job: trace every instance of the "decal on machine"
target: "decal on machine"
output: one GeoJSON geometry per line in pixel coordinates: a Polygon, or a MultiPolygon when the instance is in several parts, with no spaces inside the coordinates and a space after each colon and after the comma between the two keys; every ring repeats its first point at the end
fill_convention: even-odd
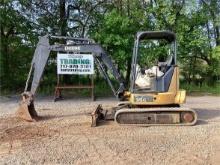
{"type": "Polygon", "coordinates": [[[64,49],[66,51],[80,51],[80,47],[78,46],[65,46],[64,49]]]}
{"type": "Polygon", "coordinates": [[[137,102],[153,102],[154,98],[153,96],[134,96],[134,100],[137,102]]]}

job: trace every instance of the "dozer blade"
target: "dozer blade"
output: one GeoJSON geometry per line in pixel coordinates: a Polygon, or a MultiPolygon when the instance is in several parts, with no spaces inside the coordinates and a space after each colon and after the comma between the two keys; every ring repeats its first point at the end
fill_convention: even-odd
{"type": "Polygon", "coordinates": [[[96,111],[93,111],[91,115],[92,117],[92,122],[91,127],[95,127],[99,125],[99,123],[103,122],[104,121],[114,120],[115,113],[120,109],[127,107],[125,108],[127,108],[129,104],[127,103],[129,102],[124,102],[119,104],[115,107],[113,107],[109,109],[104,109],[103,110],[102,105],[99,104],[95,110],[96,111]]]}
{"type": "Polygon", "coordinates": [[[132,109],[122,109],[117,111],[115,115],[115,120],[118,124],[135,125],[145,126],[166,125],[175,125],[190,126],[195,124],[197,120],[197,115],[195,111],[191,109],[187,108],[146,108],[148,109],[140,108],[136,108],[132,109]]]}
{"type": "Polygon", "coordinates": [[[22,94],[22,98],[23,100],[19,103],[19,107],[17,111],[16,112],[15,116],[22,119],[26,121],[32,122],[37,120],[38,118],[38,116],[34,106],[33,96],[29,93],[24,93],[22,94]]]}
{"type": "Polygon", "coordinates": [[[100,121],[104,120],[106,115],[106,112],[108,111],[103,110],[102,106],[100,105],[98,105],[94,112],[93,111],[91,115],[92,117],[92,122],[91,127],[96,127],[100,121]]]}

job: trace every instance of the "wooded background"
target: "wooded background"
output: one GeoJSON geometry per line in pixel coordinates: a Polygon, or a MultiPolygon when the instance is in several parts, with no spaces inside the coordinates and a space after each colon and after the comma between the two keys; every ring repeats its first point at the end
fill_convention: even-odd
{"type": "MultiPolygon", "coordinates": [[[[208,85],[213,86],[219,81],[220,77],[220,0],[99,0],[56,0],[52,1],[48,0],[1,0],[0,5],[0,35],[1,39],[0,50],[0,78],[1,82],[0,86],[1,90],[14,91],[23,90],[33,54],[39,36],[47,34],[80,37],[92,38],[103,46],[118,66],[119,70],[125,75],[126,80],[128,83],[134,38],[137,31],[156,30],[169,30],[177,33],[178,51],[178,58],[181,69],[181,82],[198,86],[208,85]],[[69,14],[67,8],[71,9],[69,14]]],[[[45,84],[56,84],[56,68],[55,64],[49,62],[43,78],[45,84]]],[[[51,54],[50,60],[55,59],[56,55],[51,54]]]]}

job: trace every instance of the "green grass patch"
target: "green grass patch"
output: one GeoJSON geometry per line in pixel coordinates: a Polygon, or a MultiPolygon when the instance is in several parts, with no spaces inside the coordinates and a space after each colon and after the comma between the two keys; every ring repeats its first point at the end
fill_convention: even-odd
{"type": "Polygon", "coordinates": [[[203,86],[198,86],[194,84],[190,84],[182,83],[180,84],[180,88],[186,90],[188,94],[193,95],[220,95],[220,83],[216,83],[215,85],[211,86],[210,86],[206,84],[202,85],[203,86]]]}
{"type": "MultiPolygon", "coordinates": [[[[211,86],[204,84],[200,86],[193,84],[189,84],[182,82],[180,84],[180,88],[186,90],[188,95],[220,95],[220,82],[217,82],[215,85],[211,86]]],[[[98,78],[94,80],[95,87],[94,91],[94,95],[97,97],[110,97],[110,96],[114,97],[113,93],[110,87],[107,83],[103,78],[98,78]]],[[[37,91],[36,95],[45,96],[53,96],[55,91],[56,82],[54,81],[51,83],[43,81],[40,85],[37,91]]],[[[76,97],[90,97],[91,93],[90,89],[70,89],[66,90],[63,90],[62,94],[65,96],[76,97]]],[[[0,91],[0,95],[18,95],[22,93],[24,89],[23,90],[23,87],[15,90],[9,90],[5,89],[0,91]]],[[[81,85],[84,84],[88,84],[89,82],[87,78],[84,78],[78,81],[69,84],[67,85],[71,85],[75,84],[76,85],[80,83],[81,85]]],[[[116,85],[116,91],[117,89],[117,82],[113,81],[112,82],[115,87],[116,85]]]]}
{"type": "MultiPolygon", "coordinates": [[[[95,86],[94,93],[95,97],[107,97],[114,96],[112,91],[110,87],[104,79],[98,79],[94,81],[95,86]]],[[[90,97],[91,95],[91,90],[89,89],[66,89],[62,90],[63,97],[67,96],[78,97],[90,97]]],[[[50,95],[54,95],[55,89],[55,83],[50,85],[46,84],[43,85],[41,84],[37,92],[37,95],[46,96],[50,95]]],[[[84,82],[82,80],[80,84],[81,85],[88,85],[88,80],[84,82]]],[[[72,84],[67,84],[70,85],[78,85],[78,83],[74,83],[72,84]]],[[[116,84],[116,82],[113,82],[113,84],[116,84]]],[[[61,85],[63,85],[62,83],[61,85]]]]}

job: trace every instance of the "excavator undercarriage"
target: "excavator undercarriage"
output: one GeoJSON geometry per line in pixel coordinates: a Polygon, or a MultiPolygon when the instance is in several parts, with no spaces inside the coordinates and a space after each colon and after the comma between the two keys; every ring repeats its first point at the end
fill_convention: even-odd
{"type": "Polygon", "coordinates": [[[104,110],[100,104],[92,114],[92,122],[91,126],[94,127],[98,126],[99,124],[108,120],[113,120],[118,123],[116,124],[123,125],[148,126],[172,125],[185,126],[191,126],[195,124],[197,120],[197,115],[195,111],[189,108],[181,107],[183,108],[177,107],[160,107],[148,108],[150,107],[142,108],[132,108],[131,109],[129,105],[126,105],[115,107],[110,110],[104,110]]]}

